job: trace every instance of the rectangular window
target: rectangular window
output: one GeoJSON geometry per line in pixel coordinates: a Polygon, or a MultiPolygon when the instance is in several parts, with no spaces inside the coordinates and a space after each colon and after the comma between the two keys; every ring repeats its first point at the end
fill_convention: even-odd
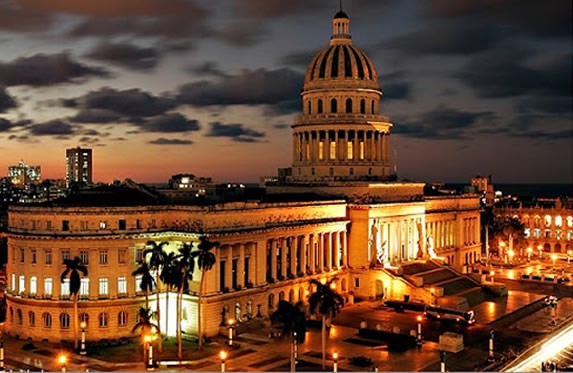
{"type": "Polygon", "coordinates": [[[126,228],[126,220],[124,219],[120,219],[118,222],[118,229],[121,230],[125,230],[126,228]]]}
{"type": "Polygon", "coordinates": [[[102,265],[107,265],[108,263],[108,251],[106,250],[100,250],[99,253],[99,264],[102,265]]]}
{"type": "Polygon", "coordinates": [[[123,277],[118,277],[117,281],[117,289],[118,295],[123,295],[127,294],[127,281],[126,277],[125,277],[121,276],[123,277]]]}
{"type": "Polygon", "coordinates": [[[80,229],[81,231],[85,231],[89,230],[89,222],[86,220],[82,220],[84,221],[80,221],[80,229]]]}
{"type": "Polygon", "coordinates": [[[47,222],[46,220],[46,230],[51,231],[52,229],[52,221],[48,220],[47,222]]]}
{"type": "Polygon", "coordinates": [[[329,158],[332,160],[336,159],[336,142],[332,141],[330,143],[330,151],[329,158]]]}
{"type": "Polygon", "coordinates": [[[63,249],[61,253],[62,259],[62,263],[66,262],[64,261],[70,259],[70,250],[68,249],[63,249]]]}
{"type": "Polygon", "coordinates": [[[107,228],[107,224],[106,221],[100,221],[99,224],[99,228],[101,229],[105,229],[107,228]]]}
{"type": "Polygon", "coordinates": [[[141,287],[142,275],[139,275],[135,276],[135,289],[136,293],[138,293],[142,292],[141,287]]]}
{"type": "Polygon", "coordinates": [[[351,160],[352,158],[353,160],[353,143],[352,141],[348,141],[347,144],[347,159],[351,160]]]}
{"type": "Polygon", "coordinates": [[[324,141],[320,141],[319,144],[319,160],[323,160],[324,158],[324,141]]]}
{"type": "Polygon", "coordinates": [[[99,278],[99,296],[108,296],[109,294],[109,283],[108,278],[99,278]]]}
{"type": "Polygon", "coordinates": [[[82,265],[88,265],[89,263],[89,250],[85,249],[84,250],[80,250],[80,261],[82,265]]]}
{"type": "Polygon", "coordinates": [[[136,229],[140,229],[142,228],[141,219],[136,219],[136,229]]]}
{"type": "Polygon", "coordinates": [[[61,289],[60,293],[62,297],[69,297],[70,295],[70,282],[69,278],[66,278],[61,284],[61,289]]]}
{"type": "Polygon", "coordinates": [[[31,296],[35,296],[37,292],[37,278],[36,276],[32,276],[30,279],[30,294],[31,296]]]}
{"type": "Polygon", "coordinates": [[[45,264],[52,264],[52,251],[50,250],[45,250],[45,264]]]}
{"type": "Polygon", "coordinates": [[[135,259],[136,263],[142,263],[143,259],[143,248],[137,248],[136,251],[135,255],[135,259]]]}
{"type": "Polygon", "coordinates": [[[20,248],[20,263],[24,263],[25,259],[25,252],[24,248],[20,248]]]}
{"type": "Polygon", "coordinates": [[[19,278],[19,285],[18,292],[21,294],[25,292],[25,277],[24,275],[20,275],[19,278]]]}
{"type": "Polygon", "coordinates": [[[119,249],[118,252],[118,263],[121,264],[126,264],[127,260],[127,250],[125,249],[119,249]]]}
{"type": "Polygon", "coordinates": [[[14,274],[12,274],[11,279],[11,289],[15,294],[16,292],[16,275],[14,274]]]}
{"type": "Polygon", "coordinates": [[[364,160],[365,158],[365,146],[364,141],[360,141],[359,146],[359,156],[360,160],[364,160]]]}
{"type": "Polygon", "coordinates": [[[155,219],[151,219],[150,226],[150,228],[156,228],[156,221],[155,219]]]}
{"type": "Polygon", "coordinates": [[[355,279],[355,283],[354,286],[355,288],[359,288],[360,286],[360,280],[357,276],[355,279]]]}
{"type": "Polygon", "coordinates": [[[310,145],[308,142],[305,146],[305,154],[306,160],[310,160],[310,145]]]}
{"type": "Polygon", "coordinates": [[[80,288],[80,297],[84,297],[85,298],[89,297],[89,278],[83,278],[79,281],[81,281],[80,288]]]}
{"type": "Polygon", "coordinates": [[[63,220],[62,223],[62,231],[69,231],[70,229],[70,222],[67,220],[63,220]]]}
{"type": "Polygon", "coordinates": [[[44,295],[47,296],[52,296],[53,288],[53,279],[48,277],[44,279],[44,295]]]}
{"type": "Polygon", "coordinates": [[[37,262],[37,254],[35,249],[32,249],[31,252],[31,262],[32,264],[36,264],[37,262]]]}
{"type": "Polygon", "coordinates": [[[534,228],[534,235],[533,233],[534,238],[540,238],[541,232],[539,228],[534,228]]]}

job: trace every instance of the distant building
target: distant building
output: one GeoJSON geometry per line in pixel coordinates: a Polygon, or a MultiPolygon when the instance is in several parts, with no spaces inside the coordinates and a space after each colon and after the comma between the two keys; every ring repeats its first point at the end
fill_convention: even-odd
{"type": "Polygon", "coordinates": [[[471,182],[472,187],[474,192],[482,194],[483,196],[482,202],[484,202],[486,206],[491,206],[494,204],[495,200],[494,186],[493,185],[491,175],[486,177],[484,176],[476,176],[472,177],[471,182]]]}
{"type": "Polygon", "coordinates": [[[40,181],[41,177],[41,166],[33,166],[27,165],[22,159],[18,165],[8,166],[8,177],[14,185],[19,185],[23,186],[32,183],[36,183],[40,181]]]}
{"type": "Polygon", "coordinates": [[[92,149],[89,149],[77,147],[77,148],[66,149],[66,187],[70,187],[72,184],[76,183],[91,184],[92,182],[93,169],[92,156],[92,149]]]}

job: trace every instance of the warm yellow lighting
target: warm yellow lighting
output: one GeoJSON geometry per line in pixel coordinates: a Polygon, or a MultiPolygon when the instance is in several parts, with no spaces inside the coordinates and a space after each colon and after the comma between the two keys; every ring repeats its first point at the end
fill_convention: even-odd
{"type": "Polygon", "coordinates": [[[510,258],[514,257],[515,253],[513,250],[509,250],[508,253],[508,254],[510,258]]]}
{"type": "Polygon", "coordinates": [[[221,350],[223,351],[220,351],[219,356],[222,361],[225,361],[227,359],[228,355],[226,351],[225,350],[221,350]]]}
{"type": "Polygon", "coordinates": [[[85,321],[83,321],[80,323],[80,327],[83,329],[85,329],[87,325],[85,321]]]}
{"type": "Polygon", "coordinates": [[[305,295],[306,296],[308,297],[310,292],[307,290],[306,289],[304,293],[305,295]]]}
{"type": "Polygon", "coordinates": [[[337,352],[333,352],[332,356],[333,358],[333,360],[338,360],[338,354],[337,352]]]}
{"type": "Polygon", "coordinates": [[[336,338],[337,332],[336,327],[332,326],[331,327],[329,332],[329,336],[334,338],[335,336],[336,338]]]}
{"type": "Polygon", "coordinates": [[[568,256],[569,256],[573,255],[573,251],[572,250],[568,250],[567,252],[568,256]]]}
{"type": "Polygon", "coordinates": [[[528,254],[531,254],[533,250],[531,247],[529,247],[526,249],[528,254]]]}
{"type": "Polygon", "coordinates": [[[491,270],[490,272],[490,276],[494,276],[495,275],[495,271],[491,270]]]}
{"type": "Polygon", "coordinates": [[[336,290],[336,285],[334,282],[330,284],[330,288],[334,290],[335,288],[336,290]]]}
{"type": "Polygon", "coordinates": [[[557,255],[556,254],[552,254],[551,257],[551,258],[554,263],[557,259],[557,255]]]}
{"type": "Polygon", "coordinates": [[[67,356],[63,354],[60,354],[58,358],[58,362],[61,366],[62,365],[66,364],[67,358],[67,356]]]}
{"type": "Polygon", "coordinates": [[[234,320],[232,319],[228,319],[228,324],[229,326],[233,326],[234,322],[234,320]]]}
{"type": "Polygon", "coordinates": [[[506,245],[504,241],[500,241],[499,246],[503,248],[504,246],[505,248],[505,244],[506,245]]]}
{"type": "Polygon", "coordinates": [[[540,251],[543,249],[542,245],[538,245],[537,249],[540,251]]]}
{"type": "Polygon", "coordinates": [[[420,322],[422,321],[422,316],[417,316],[417,321],[420,322]]]}
{"type": "Polygon", "coordinates": [[[152,341],[152,336],[147,334],[145,335],[144,336],[144,340],[147,344],[148,343],[152,341]]]}
{"type": "Polygon", "coordinates": [[[323,278],[320,280],[321,284],[324,284],[322,285],[326,284],[326,280],[327,279],[323,278]]]}

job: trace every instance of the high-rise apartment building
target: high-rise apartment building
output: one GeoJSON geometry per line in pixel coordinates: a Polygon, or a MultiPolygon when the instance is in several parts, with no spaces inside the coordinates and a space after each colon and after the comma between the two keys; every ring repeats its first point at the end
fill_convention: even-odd
{"type": "Polygon", "coordinates": [[[30,183],[35,183],[40,181],[41,177],[41,166],[33,166],[27,165],[22,159],[18,165],[13,165],[8,167],[8,177],[13,184],[18,185],[26,185],[30,183]]]}
{"type": "Polygon", "coordinates": [[[89,149],[77,147],[77,148],[66,149],[66,187],[70,187],[74,183],[81,183],[92,184],[92,149],[89,149]]]}

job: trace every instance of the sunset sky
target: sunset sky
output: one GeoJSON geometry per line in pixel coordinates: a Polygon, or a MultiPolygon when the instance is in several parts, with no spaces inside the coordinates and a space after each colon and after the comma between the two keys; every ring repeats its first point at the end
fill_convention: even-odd
{"type": "MultiPolygon", "coordinates": [[[[339,0],[0,0],[0,178],[6,175],[7,167],[22,159],[30,165],[41,165],[43,178],[64,178],[65,148],[78,146],[94,148],[94,180],[108,182],[130,178],[138,182],[166,182],[172,174],[185,173],[212,177],[216,181],[257,182],[260,176],[276,174],[276,168],[291,166],[291,123],[300,110],[299,97],[305,69],[314,54],[329,42],[332,18],[339,8],[339,0]]],[[[573,183],[572,54],[572,0],[344,0],[343,9],[350,16],[353,42],[370,56],[377,69],[383,93],[382,111],[393,123],[391,152],[400,178],[419,181],[467,182],[475,174],[491,175],[496,183],[573,183]]]]}

